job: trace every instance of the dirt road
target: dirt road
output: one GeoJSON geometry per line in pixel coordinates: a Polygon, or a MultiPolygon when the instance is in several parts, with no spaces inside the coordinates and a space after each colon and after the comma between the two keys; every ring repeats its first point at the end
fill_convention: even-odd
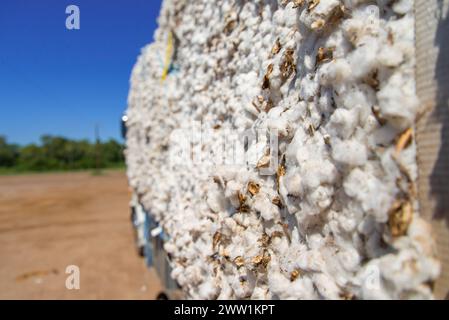
{"type": "Polygon", "coordinates": [[[111,171],[95,177],[90,172],[55,174],[42,174],[0,177],[0,299],[152,299],[161,288],[154,271],[146,268],[142,259],[137,256],[134,247],[134,243],[128,208],[129,194],[125,174],[121,171],[111,171]],[[80,269],[80,290],[68,290],[65,285],[67,276],[66,267],[70,265],[77,265],[80,269]]]}

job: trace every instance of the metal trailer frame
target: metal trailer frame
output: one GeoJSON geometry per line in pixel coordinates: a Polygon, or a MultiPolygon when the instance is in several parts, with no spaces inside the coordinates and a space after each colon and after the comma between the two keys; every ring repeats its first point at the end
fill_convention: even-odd
{"type": "Polygon", "coordinates": [[[168,240],[168,236],[150,213],[146,212],[138,200],[136,195],[133,195],[130,205],[131,213],[131,219],[134,230],[137,253],[144,258],[147,266],[155,269],[163,287],[163,291],[159,292],[155,298],[161,300],[182,299],[184,296],[178,284],[171,276],[172,268],[170,264],[170,257],[164,249],[164,243],[168,240]]]}

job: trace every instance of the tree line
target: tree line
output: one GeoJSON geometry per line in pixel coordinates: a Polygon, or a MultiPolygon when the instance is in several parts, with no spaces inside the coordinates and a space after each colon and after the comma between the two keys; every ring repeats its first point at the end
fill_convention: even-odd
{"type": "Polygon", "coordinates": [[[42,171],[65,170],[77,170],[82,169],[118,167],[124,165],[123,145],[112,139],[104,142],[99,141],[93,144],[87,140],[74,140],[58,136],[45,135],[40,138],[40,143],[21,146],[16,144],[10,144],[4,136],[0,136],[0,167],[1,171],[42,171]]]}

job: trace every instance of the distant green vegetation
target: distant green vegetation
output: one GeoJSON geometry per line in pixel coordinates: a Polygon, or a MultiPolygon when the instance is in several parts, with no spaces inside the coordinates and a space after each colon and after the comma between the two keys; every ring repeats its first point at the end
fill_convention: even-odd
{"type": "Polygon", "coordinates": [[[8,144],[5,137],[0,136],[0,174],[23,172],[66,171],[72,170],[95,169],[124,167],[123,145],[112,139],[105,142],[91,143],[87,140],[73,140],[62,137],[46,135],[41,137],[39,144],[29,144],[24,146],[20,146],[15,144],[8,144]]]}

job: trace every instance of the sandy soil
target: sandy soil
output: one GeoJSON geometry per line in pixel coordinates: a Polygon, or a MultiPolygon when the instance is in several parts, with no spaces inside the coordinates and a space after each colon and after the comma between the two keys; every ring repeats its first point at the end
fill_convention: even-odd
{"type": "Polygon", "coordinates": [[[128,203],[130,196],[124,171],[110,171],[96,177],[89,173],[42,174],[0,177],[0,299],[153,299],[160,290],[160,283],[154,271],[146,268],[143,260],[136,254],[131,224],[129,218],[128,203]],[[80,290],[68,290],[65,285],[68,275],[65,268],[69,265],[77,265],[80,269],[80,290]]]}

